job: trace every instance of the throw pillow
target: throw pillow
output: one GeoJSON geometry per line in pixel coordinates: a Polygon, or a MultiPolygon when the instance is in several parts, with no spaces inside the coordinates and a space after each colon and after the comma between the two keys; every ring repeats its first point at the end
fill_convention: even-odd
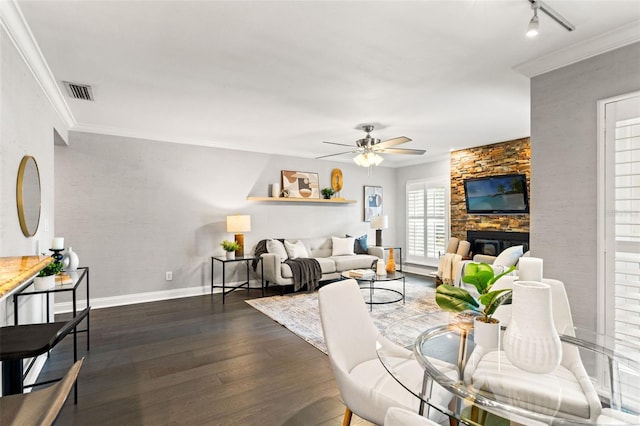
{"type": "Polygon", "coordinates": [[[349,255],[354,255],[354,245],[355,237],[347,237],[343,238],[337,237],[332,237],[332,256],[349,255]]]}
{"type": "Polygon", "coordinates": [[[367,235],[364,235],[360,237],[355,239],[354,253],[358,254],[368,254],[368,244],[367,235]]]}
{"type": "Polygon", "coordinates": [[[513,246],[506,249],[497,256],[493,263],[494,266],[502,266],[506,268],[516,265],[519,259],[523,254],[523,245],[513,246]]]}
{"type": "Polygon", "coordinates": [[[275,239],[270,239],[267,243],[267,251],[274,254],[278,255],[280,258],[280,262],[282,262],[288,258],[288,256],[284,246],[283,243],[275,239]]]}
{"type": "Polygon", "coordinates": [[[301,241],[297,241],[295,244],[285,240],[284,245],[285,249],[290,259],[303,258],[308,258],[309,256],[306,248],[301,241]]]}

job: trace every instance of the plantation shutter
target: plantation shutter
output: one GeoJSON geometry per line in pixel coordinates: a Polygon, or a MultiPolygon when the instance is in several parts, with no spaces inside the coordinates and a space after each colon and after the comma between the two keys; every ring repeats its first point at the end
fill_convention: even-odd
{"type": "Polygon", "coordinates": [[[408,183],[406,193],[407,215],[407,261],[425,265],[437,265],[440,254],[444,252],[448,231],[448,217],[446,209],[447,192],[448,182],[440,180],[436,181],[416,181],[408,183]]]}

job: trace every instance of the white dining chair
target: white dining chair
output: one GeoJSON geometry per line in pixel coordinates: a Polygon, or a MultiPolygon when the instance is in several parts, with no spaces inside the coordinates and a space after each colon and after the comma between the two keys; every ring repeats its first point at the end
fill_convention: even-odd
{"type": "Polygon", "coordinates": [[[384,426],[441,426],[440,424],[418,414],[399,407],[390,407],[387,411],[384,422],[384,426]]]}
{"type": "MultiPolygon", "coordinates": [[[[492,393],[498,400],[502,397],[511,402],[515,400],[524,408],[550,415],[561,411],[565,417],[595,421],[601,413],[602,407],[597,393],[582,363],[577,347],[563,343],[563,353],[561,362],[554,372],[546,374],[531,373],[513,366],[502,351],[493,351],[477,346],[467,361],[463,377],[465,382],[477,388],[484,389],[492,393]]],[[[551,287],[552,307],[555,327],[559,334],[575,336],[570,307],[564,285],[561,281],[550,279],[542,280],[551,287]]],[[[508,325],[511,307],[507,305],[499,308],[495,316],[499,318],[502,324],[508,325]]],[[[509,288],[518,277],[504,277],[494,284],[494,289],[509,288]]]]}
{"type": "MultiPolygon", "coordinates": [[[[385,416],[389,407],[400,407],[415,412],[419,409],[419,399],[397,382],[386,370],[377,356],[376,343],[383,344],[386,352],[398,357],[398,362],[409,375],[421,383],[425,372],[415,359],[412,352],[381,337],[369,313],[360,290],[355,280],[349,279],[325,285],[319,291],[318,297],[323,332],[331,365],[346,408],[343,425],[350,425],[352,413],[378,425],[384,424],[385,416]]],[[[430,397],[445,407],[451,399],[452,395],[438,385],[434,385],[430,397]]],[[[442,368],[457,378],[457,371],[454,366],[442,362],[442,368]]],[[[430,410],[430,417],[438,422],[447,417],[435,410],[430,410]]]]}

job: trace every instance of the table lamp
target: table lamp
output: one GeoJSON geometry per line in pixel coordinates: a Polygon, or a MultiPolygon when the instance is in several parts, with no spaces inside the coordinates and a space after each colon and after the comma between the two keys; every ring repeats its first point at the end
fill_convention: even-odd
{"type": "Polygon", "coordinates": [[[236,257],[244,257],[244,237],[243,232],[251,232],[251,222],[250,215],[236,215],[232,216],[227,216],[226,221],[226,228],[227,232],[235,233],[235,241],[239,246],[235,253],[236,257]]]}
{"type": "Polygon", "coordinates": [[[382,216],[373,216],[370,222],[370,226],[372,229],[376,229],[376,246],[382,246],[382,229],[388,228],[388,216],[382,216]]]}

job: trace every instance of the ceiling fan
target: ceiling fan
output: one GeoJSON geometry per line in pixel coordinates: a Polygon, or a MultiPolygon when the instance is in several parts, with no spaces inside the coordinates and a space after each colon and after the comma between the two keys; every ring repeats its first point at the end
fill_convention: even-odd
{"type": "MultiPolygon", "coordinates": [[[[353,159],[356,164],[363,167],[377,166],[383,161],[383,157],[377,154],[398,154],[421,155],[425,153],[425,150],[394,148],[397,145],[411,141],[411,139],[403,136],[390,139],[381,142],[380,139],[375,138],[370,135],[374,128],[373,125],[368,124],[361,127],[366,133],[365,137],[356,141],[356,148],[348,151],[316,157],[318,159],[350,153],[357,153],[358,155],[353,159]]],[[[335,145],[352,147],[352,145],[324,141],[323,143],[335,145]]]]}

